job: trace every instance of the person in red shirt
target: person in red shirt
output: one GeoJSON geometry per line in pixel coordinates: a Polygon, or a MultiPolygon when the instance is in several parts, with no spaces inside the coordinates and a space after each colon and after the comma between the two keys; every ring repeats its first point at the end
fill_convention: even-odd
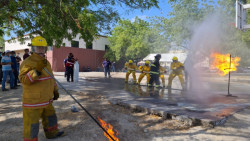
{"type": "Polygon", "coordinates": [[[67,81],[70,82],[70,76],[71,78],[71,82],[73,82],[73,78],[74,66],[76,60],[74,59],[74,55],[71,53],[69,53],[68,58],[66,62],[66,67],[67,81]]]}

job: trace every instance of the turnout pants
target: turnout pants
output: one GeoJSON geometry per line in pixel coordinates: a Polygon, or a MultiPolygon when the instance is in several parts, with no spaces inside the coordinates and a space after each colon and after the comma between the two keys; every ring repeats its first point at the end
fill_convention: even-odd
{"type": "Polygon", "coordinates": [[[132,73],[134,83],[136,83],[136,78],[135,71],[128,71],[126,74],[125,82],[128,82],[129,75],[132,73]]]}
{"type": "Polygon", "coordinates": [[[45,134],[46,138],[52,138],[57,136],[58,130],[57,119],[53,105],[52,106],[52,103],[45,108],[37,109],[27,109],[23,108],[23,137],[24,141],[38,141],[39,125],[39,120],[41,117],[42,121],[43,127],[45,134]]]}
{"type": "Polygon", "coordinates": [[[147,84],[149,84],[150,78],[150,74],[148,73],[141,73],[138,79],[138,80],[139,85],[140,83],[146,74],[147,78],[147,84]]]}
{"type": "Polygon", "coordinates": [[[67,81],[70,81],[70,77],[71,78],[71,82],[73,82],[73,72],[74,72],[73,68],[69,67],[66,68],[67,77],[67,81]]]}
{"type": "Polygon", "coordinates": [[[175,77],[178,76],[181,84],[182,88],[184,88],[184,82],[183,75],[181,74],[171,73],[169,76],[168,83],[168,87],[171,87],[172,86],[172,82],[175,77]]]}
{"type": "Polygon", "coordinates": [[[159,75],[160,74],[152,74],[151,72],[150,77],[150,79],[148,87],[149,86],[153,86],[153,83],[157,84],[155,86],[155,87],[159,87],[160,86],[159,75]]]}

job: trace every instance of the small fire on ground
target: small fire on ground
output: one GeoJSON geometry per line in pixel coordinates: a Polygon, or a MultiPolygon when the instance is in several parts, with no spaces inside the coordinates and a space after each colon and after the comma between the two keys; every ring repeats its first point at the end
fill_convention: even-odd
{"type": "Polygon", "coordinates": [[[115,136],[118,136],[118,131],[115,131],[114,133],[113,126],[112,125],[108,123],[108,124],[104,121],[98,117],[97,117],[101,125],[109,134],[108,136],[104,131],[104,135],[110,140],[108,141],[114,141],[109,137],[111,136],[115,141],[119,141],[118,137],[115,136]]]}
{"type": "Polygon", "coordinates": [[[224,76],[230,72],[235,71],[237,71],[237,66],[239,66],[240,57],[231,57],[231,67],[230,64],[230,54],[223,54],[217,53],[213,53],[211,54],[212,62],[210,64],[210,69],[214,69],[218,70],[219,75],[224,76]]]}

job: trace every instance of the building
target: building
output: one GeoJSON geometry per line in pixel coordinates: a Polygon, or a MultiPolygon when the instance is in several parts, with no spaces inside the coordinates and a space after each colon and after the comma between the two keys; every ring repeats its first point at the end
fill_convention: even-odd
{"type": "MultiPolygon", "coordinates": [[[[78,58],[80,72],[85,70],[89,67],[92,71],[101,68],[101,64],[104,58],[105,53],[105,49],[108,47],[109,43],[106,36],[99,36],[90,44],[86,44],[83,39],[79,39],[80,35],[79,33],[72,41],[68,41],[67,39],[63,39],[63,42],[62,47],[59,48],[51,47],[47,53],[47,58],[50,62],[52,66],[53,71],[64,71],[63,60],[67,57],[70,52],[73,53],[76,58],[78,58]]],[[[20,54],[20,57],[22,57],[24,53],[24,49],[30,49],[30,46],[26,46],[31,42],[31,40],[28,35],[23,36],[26,38],[25,42],[26,43],[22,44],[17,40],[19,39],[10,40],[6,40],[5,43],[5,50],[10,50],[20,54]]]]}

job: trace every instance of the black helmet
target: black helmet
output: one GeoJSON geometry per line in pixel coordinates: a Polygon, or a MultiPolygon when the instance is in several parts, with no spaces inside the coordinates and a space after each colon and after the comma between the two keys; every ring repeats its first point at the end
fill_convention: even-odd
{"type": "Polygon", "coordinates": [[[158,54],[154,57],[157,58],[159,58],[157,59],[161,58],[161,54],[158,54]]]}

